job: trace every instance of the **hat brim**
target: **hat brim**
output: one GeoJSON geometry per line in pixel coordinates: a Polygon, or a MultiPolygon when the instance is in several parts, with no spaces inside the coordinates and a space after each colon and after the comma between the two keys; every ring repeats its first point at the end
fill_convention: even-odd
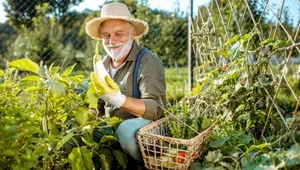
{"type": "Polygon", "coordinates": [[[147,22],[143,21],[144,20],[134,19],[125,17],[115,16],[117,17],[111,16],[107,17],[98,17],[91,20],[87,22],[85,29],[86,33],[92,38],[101,40],[102,38],[99,27],[104,21],[113,19],[122,20],[129,22],[135,26],[136,28],[136,38],[140,38],[141,37],[147,33],[149,28],[147,22]]]}

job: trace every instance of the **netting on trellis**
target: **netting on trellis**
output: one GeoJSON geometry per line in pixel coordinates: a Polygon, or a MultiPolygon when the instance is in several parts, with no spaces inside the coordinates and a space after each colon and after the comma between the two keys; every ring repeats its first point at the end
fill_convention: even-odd
{"type": "Polygon", "coordinates": [[[299,116],[300,94],[300,67],[299,63],[300,51],[300,40],[299,36],[300,28],[299,20],[300,2],[280,0],[276,1],[262,0],[258,1],[246,0],[241,1],[233,0],[212,0],[211,3],[200,8],[193,25],[193,47],[195,55],[195,63],[194,72],[197,85],[193,93],[198,95],[198,106],[199,112],[205,112],[215,116],[222,111],[230,112],[234,116],[240,116],[247,112],[263,112],[266,121],[260,124],[255,124],[261,131],[253,133],[262,137],[270,130],[280,131],[283,129],[289,131],[299,125],[290,126],[286,122],[287,118],[299,116]],[[284,127],[270,127],[272,115],[277,115],[282,122],[284,127]],[[296,9],[296,16],[288,11],[288,7],[296,9]]]}

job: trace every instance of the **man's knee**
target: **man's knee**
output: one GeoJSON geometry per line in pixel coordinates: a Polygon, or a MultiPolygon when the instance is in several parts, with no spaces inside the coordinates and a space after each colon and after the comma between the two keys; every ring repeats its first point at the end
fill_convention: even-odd
{"type": "Polygon", "coordinates": [[[116,135],[123,149],[130,155],[136,159],[142,161],[142,155],[141,155],[139,146],[137,141],[136,134],[137,136],[137,131],[144,126],[150,123],[150,121],[145,119],[136,118],[134,119],[129,119],[124,121],[119,125],[117,130],[116,135]]]}

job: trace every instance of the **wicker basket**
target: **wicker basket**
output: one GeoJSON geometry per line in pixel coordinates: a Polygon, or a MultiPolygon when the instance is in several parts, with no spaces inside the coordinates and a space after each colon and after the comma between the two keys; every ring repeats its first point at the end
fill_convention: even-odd
{"type": "Polygon", "coordinates": [[[213,129],[213,124],[208,128],[196,136],[190,139],[184,139],[172,138],[168,129],[166,118],[161,119],[153,122],[140,129],[137,134],[137,138],[142,154],[145,166],[148,169],[172,169],[179,170],[188,169],[195,159],[199,157],[202,153],[205,146],[208,138],[213,129]]]}

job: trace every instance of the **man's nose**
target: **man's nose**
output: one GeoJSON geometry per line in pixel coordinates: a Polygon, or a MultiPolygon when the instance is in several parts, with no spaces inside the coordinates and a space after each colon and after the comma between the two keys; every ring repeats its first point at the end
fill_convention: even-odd
{"type": "Polygon", "coordinates": [[[115,35],[111,35],[109,39],[109,44],[112,44],[116,42],[116,38],[115,35]]]}

